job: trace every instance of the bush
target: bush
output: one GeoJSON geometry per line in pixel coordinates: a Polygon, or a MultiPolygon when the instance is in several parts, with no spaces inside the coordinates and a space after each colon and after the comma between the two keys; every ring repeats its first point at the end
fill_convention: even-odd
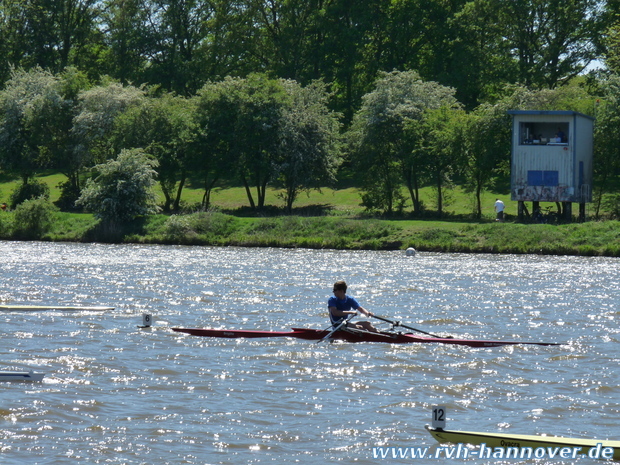
{"type": "Polygon", "coordinates": [[[602,200],[602,210],[609,212],[610,219],[620,219],[620,194],[604,194],[602,200]]]}
{"type": "Polygon", "coordinates": [[[18,205],[14,212],[14,233],[15,237],[26,239],[39,239],[49,230],[52,224],[54,216],[58,209],[47,200],[42,197],[37,199],[27,200],[18,205]]]}
{"type": "Polygon", "coordinates": [[[191,224],[193,229],[199,234],[210,234],[220,236],[226,236],[232,233],[235,228],[235,218],[231,216],[218,212],[199,212],[191,215],[191,224]]]}
{"type": "Polygon", "coordinates": [[[72,212],[81,211],[80,207],[76,206],[76,202],[81,194],[80,190],[74,186],[71,182],[67,181],[58,184],[58,189],[59,187],[61,193],[59,199],[55,203],[56,206],[60,208],[61,211],[72,212]]]}
{"type": "Polygon", "coordinates": [[[156,213],[159,209],[156,202],[156,197],[152,189],[155,183],[157,161],[152,159],[140,149],[127,150],[123,149],[115,160],[95,166],[95,171],[99,174],[93,179],[88,179],[80,197],[76,202],[76,206],[81,206],[95,214],[106,226],[111,231],[115,231],[123,224],[131,221],[140,216],[156,213]]]}
{"type": "Polygon", "coordinates": [[[0,211],[0,238],[10,238],[10,232],[12,228],[12,222],[11,220],[13,215],[11,213],[0,211]]]}
{"type": "Polygon", "coordinates": [[[32,180],[26,184],[22,182],[12,193],[10,197],[10,205],[11,209],[15,209],[20,204],[27,200],[42,198],[49,200],[50,190],[48,185],[41,181],[36,180],[32,180]]]}
{"type": "Polygon", "coordinates": [[[189,215],[173,215],[167,219],[165,226],[165,233],[168,238],[175,240],[190,239],[194,238],[198,235],[209,235],[221,237],[225,237],[234,232],[236,223],[235,218],[218,212],[199,212],[189,215]]]}
{"type": "Polygon", "coordinates": [[[195,232],[192,228],[189,218],[187,216],[175,215],[171,215],[166,221],[164,228],[166,237],[174,241],[181,241],[191,236],[196,236],[195,232]]]}

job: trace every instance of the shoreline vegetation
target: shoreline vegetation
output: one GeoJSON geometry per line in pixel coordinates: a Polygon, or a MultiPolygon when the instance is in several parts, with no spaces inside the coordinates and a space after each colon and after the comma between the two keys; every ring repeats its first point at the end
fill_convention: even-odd
{"type": "Polygon", "coordinates": [[[182,215],[154,215],[136,220],[116,231],[103,230],[92,215],[63,213],[59,212],[47,231],[35,237],[19,233],[11,234],[8,230],[10,213],[3,213],[0,222],[0,240],[34,240],[64,242],[97,242],[180,245],[297,248],[353,250],[404,250],[411,246],[419,252],[442,252],[599,256],[620,257],[620,221],[609,221],[565,224],[561,225],[504,223],[474,223],[454,221],[395,220],[291,216],[256,218],[241,218],[218,212],[205,212],[182,215]]]}
{"type": "MultiPolygon", "coordinates": [[[[432,212],[425,218],[411,218],[407,213],[388,219],[369,216],[359,205],[359,193],[353,188],[334,191],[311,192],[290,215],[283,214],[283,209],[272,205],[278,204],[277,190],[271,192],[271,206],[259,213],[251,212],[244,206],[241,188],[221,189],[214,197],[215,208],[206,212],[192,212],[192,207],[186,207],[186,213],[149,215],[115,227],[104,226],[91,214],[53,211],[47,224],[40,225],[40,218],[32,219],[36,224],[28,225],[29,218],[16,220],[16,212],[0,212],[0,240],[40,240],[45,241],[159,244],[359,250],[403,250],[412,247],[419,251],[446,252],[599,256],[620,257],[620,221],[588,221],[584,223],[556,224],[516,224],[513,212],[517,208],[507,195],[488,194],[486,200],[487,209],[482,220],[471,220],[468,216],[470,205],[466,194],[455,190],[452,203],[443,218],[432,218],[432,212]],[[502,198],[507,205],[508,216],[504,223],[494,222],[493,203],[496,196],[502,198]]],[[[51,202],[57,193],[52,189],[51,202]]],[[[190,196],[186,205],[192,205],[190,196]]],[[[6,193],[6,185],[0,187],[6,193]]]]}

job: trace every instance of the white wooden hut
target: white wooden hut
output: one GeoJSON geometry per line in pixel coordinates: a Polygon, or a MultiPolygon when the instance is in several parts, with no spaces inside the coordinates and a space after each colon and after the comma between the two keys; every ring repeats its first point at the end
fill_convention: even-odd
{"type": "Polygon", "coordinates": [[[560,208],[559,212],[565,219],[570,219],[572,214],[572,202],[580,205],[579,215],[581,220],[585,220],[585,204],[592,201],[592,180],[593,132],[594,118],[574,111],[524,111],[512,110],[508,112],[513,118],[511,181],[511,199],[518,202],[519,217],[522,218],[526,209],[524,201],[533,201],[532,213],[539,207],[539,202],[555,202],[560,208]]]}

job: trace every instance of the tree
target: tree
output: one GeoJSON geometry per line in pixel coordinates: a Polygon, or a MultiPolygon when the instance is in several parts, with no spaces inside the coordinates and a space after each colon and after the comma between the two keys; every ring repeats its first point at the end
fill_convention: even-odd
{"type": "Polygon", "coordinates": [[[111,144],[110,137],[115,126],[115,119],[128,109],[139,104],[144,98],[144,91],[133,86],[127,86],[114,82],[107,82],[101,85],[84,91],[79,94],[78,110],[73,122],[72,133],[76,141],[74,159],[76,164],[81,167],[90,166],[96,163],[100,163],[114,156],[114,150],[111,144]]]}
{"type": "Polygon", "coordinates": [[[408,134],[408,138],[414,141],[413,155],[418,159],[421,166],[428,174],[430,181],[435,185],[437,196],[436,200],[438,213],[441,217],[443,213],[444,194],[443,189],[445,183],[450,180],[450,176],[457,168],[463,144],[463,134],[461,130],[460,120],[464,117],[464,111],[457,107],[449,107],[443,106],[439,108],[426,110],[419,119],[410,120],[405,123],[405,130],[408,134]]]}
{"type": "Polygon", "coordinates": [[[491,186],[492,181],[502,170],[508,168],[510,156],[511,126],[510,118],[507,112],[510,108],[504,103],[493,105],[485,104],[481,105],[464,119],[460,128],[463,133],[462,158],[462,172],[465,176],[465,188],[474,194],[475,201],[474,214],[477,219],[482,218],[482,192],[491,186]]]}
{"type": "Polygon", "coordinates": [[[379,71],[383,69],[392,70],[395,66],[381,67],[384,42],[390,36],[384,31],[388,20],[385,10],[386,2],[382,0],[366,0],[354,2],[347,0],[334,0],[320,3],[318,16],[321,35],[317,44],[317,50],[322,51],[320,59],[323,61],[320,74],[314,75],[315,79],[322,79],[333,84],[334,99],[333,104],[338,111],[342,112],[346,123],[350,123],[364,95],[371,89],[379,71]]]}
{"type": "Polygon", "coordinates": [[[25,16],[24,0],[3,0],[0,4],[0,58],[0,86],[10,79],[12,69],[19,66],[26,48],[25,29],[23,25],[26,23],[25,16]]]}
{"type": "Polygon", "coordinates": [[[54,215],[58,209],[51,204],[47,199],[40,197],[26,200],[18,205],[15,209],[13,223],[14,234],[18,237],[26,239],[38,239],[52,227],[54,215]]]}
{"type": "Polygon", "coordinates": [[[63,207],[68,207],[78,196],[69,194],[79,192],[79,170],[74,161],[74,141],[72,137],[72,126],[77,104],[77,94],[89,84],[85,76],[74,68],[69,68],[57,76],[37,68],[28,71],[20,70],[13,73],[13,77],[8,83],[0,98],[4,115],[0,120],[0,158],[5,169],[16,173],[22,180],[24,192],[28,192],[32,176],[39,170],[45,168],[57,169],[67,176],[68,181],[63,184],[60,202],[63,207]]]}
{"type": "Polygon", "coordinates": [[[620,73],[620,18],[617,11],[620,7],[619,2],[607,2],[608,12],[608,16],[612,19],[608,20],[609,25],[604,37],[603,43],[604,51],[603,55],[605,60],[605,65],[609,71],[617,75],[620,73]]]}
{"type": "Polygon", "coordinates": [[[145,7],[145,0],[105,0],[101,19],[106,28],[105,40],[106,46],[104,58],[100,71],[114,77],[125,85],[135,82],[144,82],[144,74],[148,64],[147,50],[152,46],[149,42],[147,27],[149,23],[149,9],[145,7]]]}
{"type": "Polygon", "coordinates": [[[80,66],[92,51],[92,46],[99,43],[99,35],[96,30],[96,19],[99,14],[100,1],[96,0],[4,0],[0,5],[0,15],[2,27],[0,31],[0,42],[4,41],[8,54],[3,56],[9,57],[12,66],[30,69],[38,66],[53,73],[59,73],[69,66],[80,66]]]}
{"type": "Polygon", "coordinates": [[[596,0],[493,0],[493,4],[500,14],[499,21],[505,38],[518,65],[518,82],[526,87],[537,88],[553,88],[566,83],[585,69],[600,54],[597,48],[598,38],[605,27],[605,15],[601,14],[600,2],[596,0]]]}
{"type": "Polygon", "coordinates": [[[57,140],[60,145],[66,143],[66,136],[63,132],[67,118],[67,113],[70,109],[70,102],[62,97],[60,79],[38,68],[31,71],[16,70],[0,95],[0,165],[3,169],[17,174],[25,185],[39,169],[51,165],[50,154],[54,145],[57,140]]]}
{"type": "Polygon", "coordinates": [[[143,148],[145,152],[153,155],[158,162],[158,179],[165,198],[164,211],[168,211],[172,208],[176,211],[179,207],[183,188],[188,174],[189,152],[195,145],[195,140],[193,101],[170,94],[165,94],[157,97],[153,96],[146,98],[140,105],[130,108],[117,118],[112,138],[117,149],[126,148],[143,148]]]}
{"type": "Polygon", "coordinates": [[[287,93],[291,97],[290,104],[282,111],[282,120],[279,126],[279,142],[276,166],[279,181],[285,190],[284,198],[287,211],[291,213],[293,204],[301,191],[319,187],[335,181],[335,176],[339,161],[338,153],[340,125],[337,114],[329,110],[327,104],[328,96],[324,84],[318,82],[304,88],[294,81],[284,81],[283,85],[287,93]]]}
{"type": "Polygon", "coordinates": [[[59,75],[59,91],[65,102],[62,112],[57,112],[51,119],[54,125],[54,134],[46,140],[45,148],[49,158],[48,162],[50,167],[57,169],[67,177],[67,181],[60,184],[61,192],[60,198],[54,203],[63,210],[71,210],[75,208],[75,201],[79,196],[81,188],[80,176],[84,170],[77,155],[75,148],[78,142],[74,139],[73,124],[78,109],[79,93],[90,87],[90,83],[84,74],[72,66],[59,75]]]}
{"type": "Polygon", "coordinates": [[[96,176],[88,180],[77,203],[93,213],[112,231],[118,231],[123,223],[134,219],[139,216],[156,213],[158,209],[155,195],[152,189],[155,183],[157,162],[151,158],[141,149],[133,149],[131,150],[122,150],[116,159],[94,167],[96,176]]]}
{"type": "Polygon", "coordinates": [[[215,158],[209,157],[210,161],[221,159],[225,156],[229,164],[235,166],[246,191],[251,208],[260,209],[264,207],[267,185],[275,178],[275,167],[274,160],[277,154],[282,111],[286,106],[288,97],[280,81],[271,79],[264,75],[255,74],[245,78],[227,78],[221,83],[208,83],[198,94],[198,110],[199,128],[205,149],[211,154],[215,154],[215,158]],[[253,185],[256,191],[256,202],[251,189],[253,185]]]}
{"type": "Polygon", "coordinates": [[[149,81],[161,83],[165,89],[176,92],[182,95],[192,95],[200,86],[200,76],[201,66],[199,52],[201,46],[205,43],[208,33],[207,28],[214,12],[211,2],[206,2],[195,0],[149,0],[145,2],[150,15],[148,24],[149,28],[149,43],[151,47],[148,58],[149,66],[146,70],[149,81]]]}
{"type": "Polygon", "coordinates": [[[594,158],[594,171],[598,192],[596,196],[595,216],[599,216],[604,193],[609,191],[612,181],[620,175],[620,76],[612,73],[603,83],[603,96],[596,110],[596,114],[594,158]]]}
{"type": "Polygon", "coordinates": [[[200,90],[196,98],[195,124],[197,128],[196,148],[193,152],[194,156],[191,161],[193,170],[201,175],[203,181],[204,191],[202,203],[202,209],[208,209],[210,202],[211,192],[220,178],[226,174],[238,176],[239,172],[237,164],[241,155],[242,145],[238,144],[242,136],[237,133],[237,122],[240,116],[240,107],[242,103],[241,93],[244,80],[229,77],[220,82],[209,82],[200,90]]]}
{"type": "Polygon", "coordinates": [[[463,4],[459,11],[455,12],[449,22],[452,32],[452,41],[446,51],[449,58],[444,78],[437,78],[442,84],[456,87],[456,96],[468,110],[472,110],[483,101],[497,101],[505,90],[506,84],[516,82],[518,74],[518,65],[511,53],[510,44],[504,38],[504,28],[499,20],[501,13],[492,0],[474,0],[463,4]]]}
{"type": "Polygon", "coordinates": [[[416,120],[420,120],[426,110],[447,107],[459,107],[454,95],[454,89],[448,88],[435,82],[423,82],[415,71],[383,73],[377,82],[374,90],[364,96],[362,108],[355,115],[349,136],[351,154],[365,192],[364,203],[369,209],[378,209],[390,214],[402,199],[400,192],[403,181],[409,190],[415,213],[420,210],[419,190],[421,170],[424,165],[424,160],[420,159],[420,152],[414,152],[415,140],[415,132],[406,132],[405,126],[416,120]]]}

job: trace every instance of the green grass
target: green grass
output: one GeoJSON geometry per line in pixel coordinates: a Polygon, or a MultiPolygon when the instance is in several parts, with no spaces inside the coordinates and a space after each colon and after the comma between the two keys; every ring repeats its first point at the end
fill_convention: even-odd
{"type": "MultiPolygon", "coordinates": [[[[294,213],[311,216],[323,215],[349,217],[359,217],[364,215],[364,209],[361,205],[361,194],[358,188],[350,187],[341,189],[323,188],[319,191],[301,192],[294,205],[294,213]]],[[[244,187],[233,187],[221,188],[217,187],[211,194],[211,207],[229,213],[237,215],[250,214],[248,199],[244,187]]],[[[459,187],[448,191],[448,199],[444,205],[444,212],[447,219],[454,216],[462,218],[472,214],[473,208],[473,199],[471,195],[463,192],[459,187]]],[[[196,183],[189,183],[189,187],[183,188],[182,203],[188,211],[193,211],[201,203],[204,192],[196,183]]],[[[489,220],[494,217],[493,208],[496,196],[502,198],[507,205],[507,214],[516,215],[516,204],[512,206],[508,195],[497,195],[493,193],[486,193],[483,200],[483,215],[489,220]]],[[[57,173],[45,173],[36,177],[50,187],[50,199],[53,203],[60,197],[59,184],[67,179],[64,175],[57,173]]],[[[284,202],[281,197],[282,191],[278,189],[268,188],[266,196],[267,211],[277,214],[284,213],[284,202]]],[[[9,179],[5,176],[0,178],[0,203],[4,202],[9,203],[10,195],[20,181],[16,179],[9,179]]],[[[421,188],[421,201],[431,213],[436,207],[435,192],[431,187],[421,188]]],[[[164,198],[158,185],[156,191],[159,201],[163,204],[164,198]]],[[[409,200],[405,207],[405,215],[411,211],[411,203],[409,200]]],[[[256,201],[256,192],[253,188],[252,193],[256,201]]],[[[408,193],[403,189],[403,195],[408,198],[408,193]]]]}
{"type": "MultiPolygon", "coordinates": [[[[516,203],[511,202],[508,195],[485,194],[482,220],[471,220],[472,197],[458,189],[450,190],[444,216],[441,220],[429,216],[422,219],[412,219],[407,208],[402,216],[391,219],[370,218],[361,206],[360,191],[352,187],[336,190],[327,188],[300,195],[292,215],[284,215],[284,206],[277,190],[269,188],[266,201],[268,207],[259,215],[249,209],[245,189],[238,187],[216,189],[212,195],[212,211],[171,216],[160,214],[137,220],[118,235],[110,238],[91,214],[57,213],[53,226],[39,239],[61,241],[116,241],[144,243],[293,247],[349,249],[402,249],[413,247],[420,251],[592,255],[620,256],[620,223],[616,221],[577,223],[562,225],[517,224],[511,221],[516,215],[516,203]],[[494,221],[493,205],[497,196],[506,202],[509,221],[500,224],[494,221]]],[[[188,213],[194,211],[204,192],[194,186],[184,190],[183,202],[188,213]]],[[[65,177],[54,172],[39,177],[49,185],[52,201],[59,197],[58,185],[65,177]]],[[[12,239],[12,212],[0,213],[0,238],[12,239]]],[[[7,201],[17,181],[0,178],[0,202],[7,201]]],[[[434,190],[426,188],[420,192],[427,209],[434,205],[434,190]]]]}

